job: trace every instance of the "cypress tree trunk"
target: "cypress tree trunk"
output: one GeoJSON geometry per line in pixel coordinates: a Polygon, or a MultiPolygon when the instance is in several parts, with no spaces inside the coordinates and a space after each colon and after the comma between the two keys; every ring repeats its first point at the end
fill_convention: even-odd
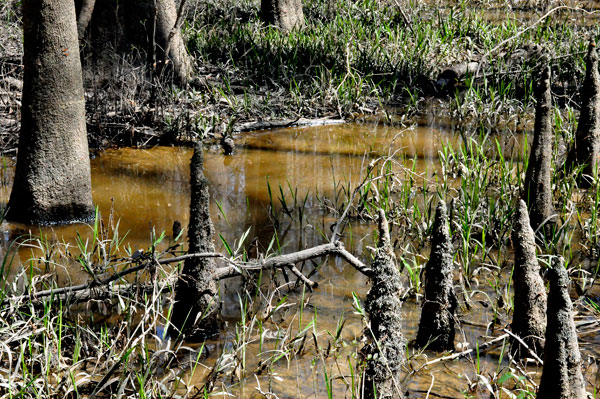
{"type": "Polygon", "coordinates": [[[290,31],[294,28],[304,26],[304,16],[301,0],[261,0],[261,19],[267,24],[276,26],[284,31],[290,31]]]}
{"type": "Polygon", "coordinates": [[[175,26],[177,22],[177,9],[173,0],[156,0],[156,34],[155,38],[157,46],[158,58],[161,62],[169,62],[171,65],[162,65],[172,72],[174,77],[177,82],[184,84],[189,80],[192,70],[192,62],[187,52],[179,27],[175,26]]]}
{"type": "Polygon", "coordinates": [[[133,61],[145,63],[161,72],[172,74],[174,80],[180,84],[185,84],[190,78],[193,71],[193,62],[187,51],[179,26],[176,27],[178,11],[174,0],[109,0],[99,1],[93,6],[93,0],[78,0],[80,9],[79,28],[80,39],[84,40],[86,44],[83,49],[86,55],[91,55],[91,66],[97,71],[107,70],[113,64],[115,52],[131,62],[131,56],[136,54],[131,48],[136,48],[147,57],[133,61]],[[87,15],[90,11],[94,11],[91,16],[87,15]],[[88,25],[86,18],[90,20],[88,25]]]}
{"type": "Polygon", "coordinates": [[[15,178],[9,202],[7,219],[30,224],[49,224],[88,220],[93,216],[89,154],[88,150],[82,77],[74,2],[70,0],[23,0],[23,11],[24,43],[24,81],[22,103],[21,128],[15,178]]]}

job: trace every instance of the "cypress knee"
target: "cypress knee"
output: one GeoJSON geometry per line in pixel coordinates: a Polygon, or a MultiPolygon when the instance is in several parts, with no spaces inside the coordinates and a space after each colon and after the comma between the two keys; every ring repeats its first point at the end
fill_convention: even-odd
{"type": "Polygon", "coordinates": [[[544,68],[536,89],[536,101],[537,99],[533,141],[527,169],[523,197],[528,205],[531,226],[535,231],[544,223],[553,224],[552,217],[554,213],[551,186],[551,162],[553,137],[552,120],[552,103],[550,87],[550,66],[544,68]]]}
{"type": "Polygon", "coordinates": [[[433,228],[433,237],[430,258],[426,265],[425,295],[416,342],[417,347],[438,351],[453,350],[455,333],[454,320],[457,304],[453,283],[453,249],[449,232],[446,204],[441,200],[437,207],[433,228]]]}
{"type": "MultiPolygon", "coordinates": [[[[543,280],[540,273],[540,267],[536,255],[535,236],[530,224],[526,205],[523,200],[519,200],[515,219],[515,223],[512,238],[515,248],[515,261],[513,275],[514,299],[514,312],[511,327],[513,333],[521,338],[535,354],[542,355],[544,339],[546,327],[546,317],[547,297],[543,280]]],[[[517,358],[521,358],[527,355],[527,350],[521,347],[520,343],[515,340],[511,343],[513,355],[517,358]]]]}
{"type": "Polygon", "coordinates": [[[586,62],[586,75],[583,84],[581,94],[582,106],[575,138],[575,142],[567,157],[566,169],[570,170],[575,166],[584,165],[580,182],[581,186],[589,186],[592,182],[591,176],[594,177],[600,158],[600,74],[598,68],[598,56],[595,42],[591,41],[588,48],[588,52],[586,62]]]}
{"type": "Polygon", "coordinates": [[[379,216],[379,241],[375,259],[372,265],[372,286],[366,298],[366,310],[369,315],[370,328],[364,332],[369,341],[361,351],[367,362],[364,385],[364,399],[378,398],[383,399],[399,398],[403,397],[400,385],[400,374],[405,352],[405,343],[401,330],[401,306],[400,293],[402,288],[400,276],[397,268],[395,256],[392,250],[387,221],[384,212],[380,209],[379,216]]]}
{"type": "Polygon", "coordinates": [[[578,345],[577,334],[573,318],[573,308],[569,293],[569,278],[562,258],[557,257],[552,260],[552,267],[548,272],[550,287],[548,298],[547,319],[547,328],[545,337],[544,364],[537,399],[586,399],[585,384],[581,369],[582,360],[578,345]]]}
{"type": "MultiPolygon", "coordinates": [[[[172,336],[182,333],[189,339],[202,340],[218,334],[220,325],[220,306],[217,283],[215,276],[216,265],[212,258],[187,258],[184,263],[182,273],[176,287],[175,303],[171,320],[175,331],[171,331],[172,336]]],[[[195,148],[190,167],[191,185],[190,219],[188,229],[189,253],[214,252],[213,236],[214,231],[209,212],[209,202],[208,181],[202,172],[203,164],[202,144],[198,143],[195,148]]]]}

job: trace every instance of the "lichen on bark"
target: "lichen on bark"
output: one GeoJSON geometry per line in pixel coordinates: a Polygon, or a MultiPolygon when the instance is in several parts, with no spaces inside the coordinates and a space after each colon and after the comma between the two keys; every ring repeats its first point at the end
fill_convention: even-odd
{"type": "Polygon", "coordinates": [[[416,342],[417,347],[438,351],[453,350],[455,333],[454,320],[457,305],[457,301],[453,285],[453,248],[449,231],[446,205],[444,201],[440,201],[437,207],[433,228],[433,234],[431,254],[425,269],[425,292],[420,322],[416,342]]]}
{"type": "MultiPolygon", "coordinates": [[[[519,200],[516,213],[512,237],[515,253],[515,261],[513,274],[514,300],[514,310],[511,328],[513,333],[521,338],[529,348],[539,355],[543,354],[544,337],[546,326],[546,317],[547,297],[543,280],[540,273],[540,266],[536,256],[535,236],[530,224],[526,205],[523,200],[519,200]]],[[[520,358],[527,356],[528,352],[517,340],[511,342],[513,356],[520,358]]]]}
{"type": "Polygon", "coordinates": [[[361,351],[366,360],[365,378],[363,382],[365,399],[403,398],[403,394],[400,386],[400,371],[404,360],[405,342],[401,330],[401,303],[400,294],[402,289],[400,275],[397,268],[396,259],[391,246],[388,225],[384,212],[380,209],[379,216],[379,241],[372,267],[371,288],[367,295],[365,307],[369,317],[369,327],[364,331],[368,341],[361,351]]]}

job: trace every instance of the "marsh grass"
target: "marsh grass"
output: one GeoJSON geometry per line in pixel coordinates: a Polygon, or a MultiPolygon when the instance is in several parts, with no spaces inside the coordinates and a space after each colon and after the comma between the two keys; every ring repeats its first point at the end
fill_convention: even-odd
{"type": "MultiPolygon", "coordinates": [[[[341,116],[380,110],[380,104],[402,104],[409,109],[415,106],[419,97],[437,93],[432,83],[443,68],[456,63],[481,58],[486,59],[485,73],[468,79],[459,91],[447,93],[456,100],[456,114],[463,118],[484,120],[491,125],[517,117],[514,111],[527,108],[531,103],[537,61],[517,58],[515,51],[529,44],[541,44],[547,48],[546,53],[555,70],[556,78],[566,100],[571,102],[583,72],[584,37],[599,36],[598,27],[571,23],[570,18],[582,12],[575,9],[559,9],[531,29],[532,21],[507,9],[506,20],[492,20],[484,9],[465,1],[443,7],[429,7],[417,2],[410,2],[407,8],[412,25],[406,26],[396,3],[364,0],[357,2],[311,0],[305,4],[306,28],[286,34],[262,25],[258,19],[258,4],[253,1],[228,0],[224,2],[209,1],[196,3],[193,14],[197,18],[188,25],[189,48],[202,65],[215,65],[224,72],[222,84],[214,83],[229,104],[240,103],[229,99],[259,96],[274,105],[288,105],[290,114],[336,112],[341,116]],[[281,93],[297,100],[281,102],[281,93]]],[[[231,111],[243,114],[237,105],[231,111]]]]}
{"type": "MultiPolygon", "coordinates": [[[[454,117],[465,123],[479,122],[485,127],[521,123],[532,103],[532,93],[538,60],[520,56],[522,48],[536,44],[546,47],[545,55],[553,67],[554,88],[562,105],[577,106],[577,94],[584,71],[583,59],[588,39],[600,37],[595,11],[564,5],[540,19],[545,10],[536,5],[526,11],[515,9],[503,1],[482,8],[481,3],[464,0],[431,7],[421,2],[403,1],[403,9],[411,23],[407,25],[396,1],[377,1],[309,0],[304,3],[306,27],[287,34],[263,25],[259,19],[259,2],[252,0],[190,1],[183,28],[189,50],[196,62],[196,73],[191,85],[183,89],[173,87],[165,76],[152,77],[152,70],[136,65],[135,57],[114,60],[111,75],[104,79],[88,76],[87,107],[91,146],[102,147],[113,144],[146,146],[219,136],[232,123],[285,118],[335,116],[349,118],[400,108],[405,115],[415,115],[422,108],[423,98],[433,95],[442,97],[451,106],[454,117]],[[476,76],[468,76],[454,88],[439,87],[435,83],[440,72],[449,66],[466,61],[482,61],[482,68],[476,76]]],[[[17,0],[9,0],[0,6],[1,28],[9,31],[0,47],[0,86],[5,76],[21,77],[10,58],[22,54],[18,44],[20,20],[17,0]]],[[[18,112],[18,97],[7,98],[10,107],[18,112]]],[[[14,146],[14,140],[5,144],[14,146]]]]}

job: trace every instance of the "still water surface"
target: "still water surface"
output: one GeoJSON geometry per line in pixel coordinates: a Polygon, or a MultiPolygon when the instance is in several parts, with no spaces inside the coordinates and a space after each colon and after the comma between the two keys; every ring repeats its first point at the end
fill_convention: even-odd
{"type": "MultiPolygon", "coordinates": [[[[210,181],[211,213],[217,234],[232,244],[250,228],[247,247],[251,253],[264,250],[273,239],[274,222],[269,212],[271,202],[280,215],[280,186],[289,204],[294,201],[292,193],[303,202],[302,224],[282,216],[277,227],[277,239],[284,253],[324,243],[335,217],[325,209],[332,204],[322,198],[334,199],[342,186],[353,187],[360,181],[363,167],[376,157],[389,155],[424,179],[435,179],[439,171],[438,154],[445,144],[455,145],[461,140],[459,136],[436,127],[417,127],[401,129],[372,124],[363,125],[348,124],[334,126],[295,128],[251,133],[243,136],[235,156],[223,156],[217,148],[205,150],[205,173],[210,181]]],[[[227,389],[236,397],[262,397],[256,387],[274,392],[280,398],[327,397],[324,369],[333,380],[334,397],[350,397],[343,379],[350,379],[349,362],[355,364],[354,355],[364,324],[351,305],[353,292],[363,300],[369,287],[366,278],[340,260],[331,259],[311,277],[319,284],[300,316],[296,305],[276,317],[277,326],[270,322],[264,324],[265,330],[290,327],[294,332],[305,327],[317,313],[316,340],[321,348],[327,348],[337,327],[342,317],[346,320],[337,354],[323,361],[314,349],[314,341],[309,343],[304,354],[284,356],[270,371],[256,378],[251,373],[266,356],[264,351],[277,349],[277,339],[266,339],[260,351],[256,333],[246,351],[248,376],[241,383],[227,389]]],[[[189,209],[189,161],[193,151],[185,148],[158,147],[146,150],[125,148],[105,151],[92,161],[93,199],[104,217],[112,212],[122,234],[127,231],[127,241],[134,248],[148,248],[152,228],[157,232],[165,231],[169,242],[174,220],[187,225],[189,209]]],[[[471,383],[477,384],[474,359],[442,363],[408,378],[403,384],[413,398],[424,397],[431,385],[431,394],[460,399],[471,383]]],[[[223,283],[223,314],[228,324],[220,340],[209,345],[210,355],[206,362],[209,366],[222,351],[232,350],[235,323],[240,317],[237,281],[227,281],[223,283]]],[[[461,310],[462,329],[457,335],[457,341],[474,343],[488,341],[494,316],[492,310],[475,302],[474,308],[461,310]]],[[[353,222],[344,235],[346,247],[368,264],[368,246],[373,246],[373,225],[366,222],[353,222]]],[[[404,305],[404,334],[408,341],[415,338],[421,306],[411,298],[404,305]]],[[[91,228],[77,225],[43,230],[52,239],[72,241],[76,231],[88,236],[91,228]]],[[[493,375],[506,367],[496,351],[480,358],[481,374],[493,375]]],[[[521,137],[511,136],[500,141],[504,149],[518,152],[522,145],[521,137]]],[[[7,238],[30,228],[4,223],[7,238]]],[[[74,268],[66,272],[64,279],[78,282],[85,277],[74,268]]],[[[290,303],[301,303],[301,291],[288,292],[290,303]]],[[[33,255],[31,249],[23,249],[19,255],[21,263],[33,255]]],[[[203,373],[198,373],[192,383],[201,385],[203,373]]],[[[424,353],[414,364],[422,363],[424,357],[436,355],[424,353]]],[[[223,250],[221,239],[214,239],[218,250],[223,250]]],[[[477,397],[489,397],[483,388],[477,397]]]]}

